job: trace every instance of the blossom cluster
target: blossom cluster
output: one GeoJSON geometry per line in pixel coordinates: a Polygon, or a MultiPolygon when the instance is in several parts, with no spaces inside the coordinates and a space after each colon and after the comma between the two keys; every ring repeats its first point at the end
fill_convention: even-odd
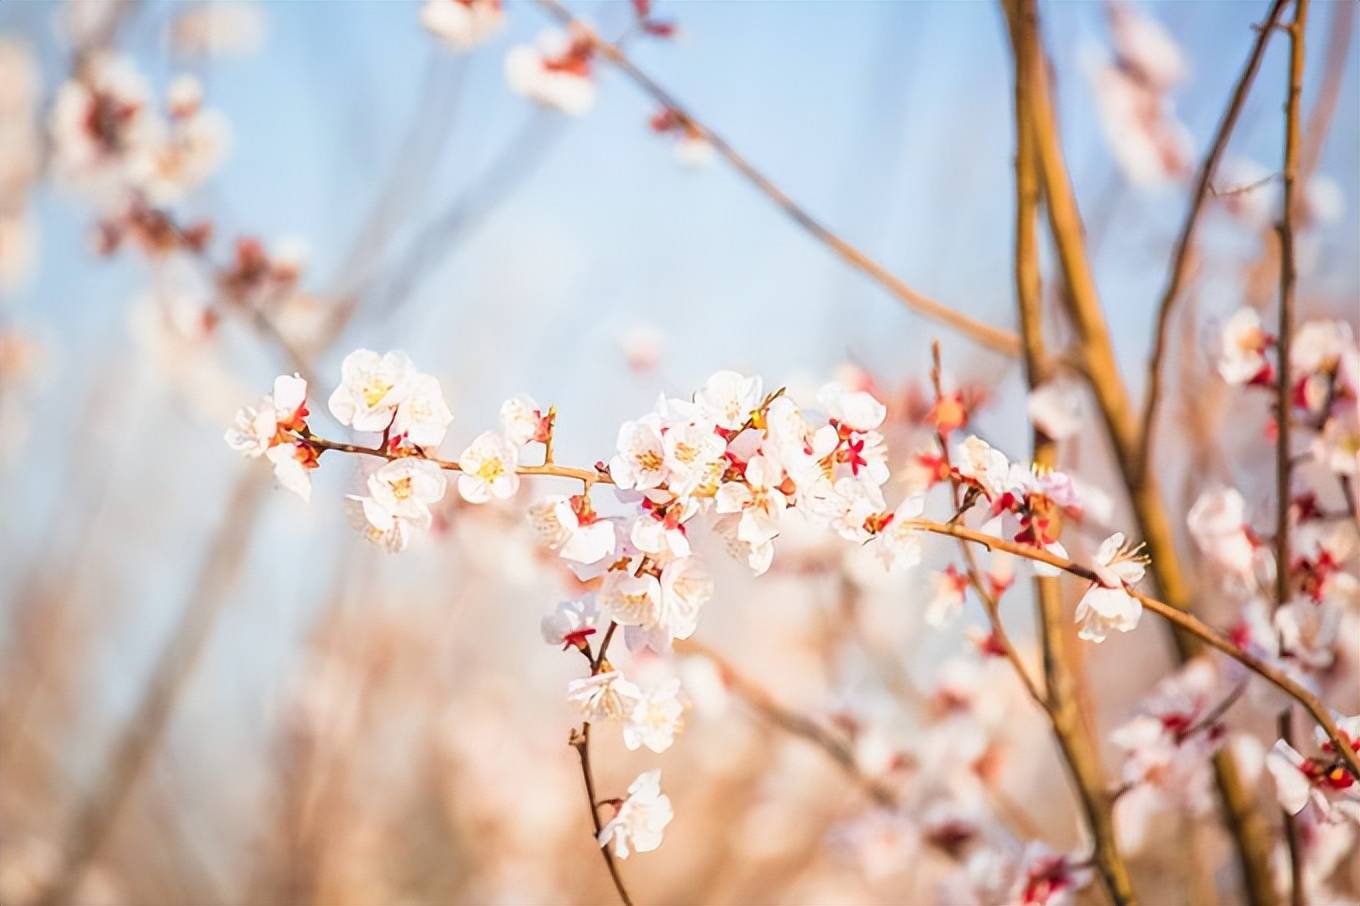
{"type": "Polygon", "coordinates": [[[155,108],[147,79],[129,58],[102,52],[59,88],[49,119],[54,164],[59,178],[110,208],[121,207],[132,197],[143,198],[154,206],[175,203],[215,173],[226,155],[230,138],[229,124],[220,112],[204,107],[202,85],[188,74],[174,79],[167,90],[163,113],[155,108]]]}
{"type": "MultiPolygon", "coordinates": [[[[405,548],[413,532],[430,528],[433,506],[445,496],[450,471],[463,500],[476,504],[515,497],[525,472],[580,480],[580,493],[542,496],[528,506],[529,519],[539,537],[590,590],[560,605],[541,622],[545,642],[586,655],[590,673],[568,684],[567,696],[587,723],[618,722],[626,748],[665,752],[682,729],[687,705],[678,678],[640,685],[606,657],[616,630],[635,657],[668,653],[674,640],[691,637],[716,590],[700,551],[720,545],[758,576],[771,568],[781,534],[821,531],[872,553],[887,567],[916,565],[921,556],[919,524],[930,485],[947,481],[957,489],[955,519],[982,519],[986,531],[1066,558],[1059,536],[1065,518],[1079,518],[1083,507],[1073,481],[1063,473],[1015,463],[974,435],[946,454],[940,444],[913,457],[928,476],[923,486],[890,507],[883,492],[891,477],[883,428],[888,409],[868,391],[831,382],[816,394],[815,409],[802,409],[783,388],[767,393],[762,379],[724,370],[713,374],[688,400],[661,396],[652,410],[620,426],[613,455],[590,470],[559,468],[551,459],[555,412],[522,395],[502,405],[497,429],[478,434],[454,461],[437,458],[453,418],[436,378],[418,371],[405,353],[358,350],[347,356],[326,408],[334,419],[372,442],[365,445],[322,439],[309,427],[305,384],[299,376],[280,376],[271,395],[240,411],[226,442],[247,456],[269,458],[281,485],[308,498],[311,472],[326,451],[341,450],[382,462],[364,476],[365,492],[346,498],[355,523],[370,540],[392,552],[405,548]],[[530,443],[543,446],[543,464],[525,464],[522,453],[530,443]],[[613,487],[610,499],[596,498],[601,487],[613,487]]],[[[1078,609],[1082,637],[1100,642],[1107,632],[1133,629],[1142,607],[1129,589],[1142,576],[1142,563],[1115,534],[1099,550],[1093,580],[1078,609]]],[[[639,778],[600,835],[619,857],[656,848],[671,811],[654,772],[639,778]]],[[[959,610],[968,581],[952,567],[935,580],[939,589],[927,615],[941,625],[959,610]]],[[[962,398],[931,410],[939,441],[967,422],[962,398]]],[[[988,575],[995,595],[1005,590],[1013,577],[999,558],[988,575]]]]}

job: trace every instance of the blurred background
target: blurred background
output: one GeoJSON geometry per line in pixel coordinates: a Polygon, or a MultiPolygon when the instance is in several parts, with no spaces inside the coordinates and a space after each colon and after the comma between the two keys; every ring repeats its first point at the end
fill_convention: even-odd
{"type": "MultiPolygon", "coordinates": [[[[601,60],[594,107],[579,117],[537,105],[507,87],[504,54],[550,23],[535,3],[508,2],[503,30],[464,54],[421,25],[421,3],[138,2],[0,4],[0,496],[0,903],[34,903],[78,853],[77,901],[95,903],[603,902],[613,895],[589,832],[562,689],[580,664],[541,643],[537,621],[572,585],[538,546],[521,513],[538,486],[503,506],[472,508],[446,501],[434,533],[396,557],[371,548],[348,524],[340,503],[356,482],[352,463],[326,460],[307,506],[221,442],[232,415],[303,355],[325,400],[350,349],[403,349],[442,382],[455,416],[446,456],[492,424],[501,401],[519,391],[558,406],[557,460],[585,465],[611,456],[617,424],[648,409],[659,392],[686,397],[714,370],[732,367],[799,390],[847,374],[890,400],[896,452],[918,436],[931,339],[940,339],[950,382],[985,395],[974,428],[1017,459],[1029,448],[1022,373],[1009,362],[910,312],[811,238],[721,160],[691,167],[647,124],[657,107],[601,60]],[[224,124],[212,173],[167,205],[180,224],[212,224],[204,254],[159,256],[107,240],[124,213],[63,174],[54,116],[62,86],[107,51],[129,58],[159,104],[177,75],[192,74],[224,124]],[[284,342],[226,305],[202,262],[230,270],[243,238],[254,238],[286,276],[266,300],[284,342]]],[[[812,214],[919,290],[989,323],[1014,327],[1012,67],[1001,10],[987,3],[662,3],[654,13],[679,25],[674,40],[629,39],[629,56],[812,214]]],[[[928,575],[873,576],[838,547],[794,541],[760,582],[715,552],[719,590],[697,636],[783,704],[844,732],[863,768],[909,790],[903,767],[942,687],[967,686],[996,767],[987,787],[989,819],[1060,848],[1081,848],[1078,820],[1045,725],[1001,664],[974,664],[964,625],[943,633],[920,625],[928,575]]],[[[885,818],[827,754],[781,731],[726,690],[705,656],[634,668],[681,674],[693,706],[685,733],[660,760],[677,815],[662,850],[624,863],[633,892],[654,902],[950,902],[952,862],[885,818]]],[[[1120,362],[1136,395],[1188,188],[1265,11],[1264,2],[1147,4],[1123,10],[1164,26],[1185,61],[1150,140],[1118,106],[1110,7],[1092,2],[1042,6],[1064,140],[1120,362]]],[[[1198,361],[1205,325],[1244,304],[1268,305],[1276,286],[1271,199],[1277,199],[1287,44],[1272,41],[1215,186],[1235,192],[1209,203],[1168,376],[1168,421],[1190,418],[1212,440],[1210,456],[1183,424],[1163,429],[1156,469],[1179,525],[1198,492],[1215,481],[1241,486],[1259,515],[1272,513],[1264,407],[1210,394],[1211,368],[1198,361]],[[1219,400],[1211,412],[1185,410],[1184,398],[1219,400]]],[[[1352,5],[1316,3],[1309,27],[1304,111],[1318,110],[1325,75],[1335,83],[1334,113],[1307,126],[1319,141],[1301,247],[1300,315],[1357,321],[1360,303],[1360,75],[1352,5]]],[[[1179,838],[1136,849],[1133,867],[1150,903],[1236,897],[1234,865],[1214,815],[1177,811],[1157,818],[1179,838]]],[[[1086,668],[1092,722],[1103,732],[1123,722],[1173,662],[1160,626],[1110,641],[1086,668]]],[[[1063,466],[1111,495],[1108,525],[1129,524],[1093,413],[1092,429],[1062,443],[1063,466]]],[[[618,791],[655,761],[608,740],[595,747],[600,785],[618,791]]],[[[1028,658],[1034,655],[1027,583],[1018,583],[1003,612],[1028,658]]],[[[630,30],[629,3],[574,4],[607,37],[630,30]]],[[[1346,714],[1360,707],[1352,647],[1326,691],[1346,714]]],[[[1360,892],[1352,842],[1329,884],[1353,901],[1360,892]]],[[[1205,595],[1202,613],[1226,620],[1234,601],[1205,595]]],[[[1242,737],[1269,724],[1266,712],[1240,717],[1242,737]]]]}

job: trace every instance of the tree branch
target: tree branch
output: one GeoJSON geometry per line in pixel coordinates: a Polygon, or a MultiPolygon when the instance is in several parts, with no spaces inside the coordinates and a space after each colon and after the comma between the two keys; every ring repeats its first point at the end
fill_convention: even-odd
{"type": "Polygon", "coordinates": [[[1166,349],[1172,312],[1188,272],[1195,230],[1205,201],[1212,191],[1211,182],[1262,61],[1268,41],[1288,0],[1274,0],[1265,21],[1259,28],[1245,66],[1236,83],[1228,104],[1221,118],[1209,151],[1200,168],[1188,211],[1173,253],[1167,284],[1158,307],[1152,351],[1148,362],[1147,381],[1141,421],[1141,440],[1137,463],[1141,481],[1145,481],[1150,462],[1156,413],[1162,392],[1161,367],[1166,349]]]}
{"type": "Polygon", "coordinates": [[[672,112],[682,124],[703,138],[743,176],[807,232],[837,253],[843,260],[875,281],[910,309],[952,327],[979,344],[1007,356],[1019,355],[1019,341],[1014,333],[990,325],[956,310],[915,290],[879,263],[816,220],[720,136],[693,116],[671,95],[634,64],[624,52],[578,19],[557,0],[539,0],[540,4],[558,21],[589,41],[596,50],[654,100],[672,112]]]}

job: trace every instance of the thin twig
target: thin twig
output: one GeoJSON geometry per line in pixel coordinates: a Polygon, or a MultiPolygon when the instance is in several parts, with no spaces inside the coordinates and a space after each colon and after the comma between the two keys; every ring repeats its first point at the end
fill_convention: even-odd
{"type": "MultiPolygon", "coordinates": [[[[1280,239],[1280,294],[1277,330],[1276,421],[1276,486],[1277,500],[1275,544],[1275,605],[1277,609],[1286,605],[1290,599],[1291,565],[1290,534],[1292,491],[1291,425],[1292,393],[1290,365],[1295,316],[1296,265],[1294,251],[1294,221],[1300,149],[1300,109],[1304,62],[1304,33],[1308,9],[1308,0],[1295,0],[1293,20],[1288,28],[1290,54],[1285,111],[1283,179],[1283,202],[1278,230],[1280,239]]],[[[1292,906],[1305,906],[1303,853],[1295,816],[1286,810],[1281,811],[1290,863],[1290,898],[1292,906]]],[[[1291,704],[1278,717],[1278,732],[1287,744],[1293,744],[1293,721],[1291,704]]]]}
{"type": "MultiPolygon", "coordinates": [[[[1033,583],[1047,694],[1046,710],[1093,840],[1094,859],[1107,890],[1115,903],[1131,903],[1135,897],[1129,872],[1118,849],[1112,817],[1113,798],[1107,795],[1095,744],[1082,717],[1067,643],[1058,578],[1037,576],[1033,583]]],[[[1031,390],[1046,380],[1049,363],[1043,336],[1037,230],[1037,213],[1041,196],[1031,108],[1036,87],[1031,79],[1037,43],[1021,33],[1037,24],[1022,15],[1018,3],[1005,3],[1008,22],[1014,36],[1016,151],[1015,163],[1016,181],[1015,280],[1027,383],[1031,390]]],[[[1033,434],[1033,463],[1049,469],[1056,465],[1056,443],[1036,427],[1033,434]]]]}
{"type": "MultiPolygon", "coordinates": [[[[1352,776],[1360,780],[1360,755],[1347,744],[1327,707],[1311,692],[1282,669],[1235,644],[1228,636],[1206,624],[1190,613],[1160,599],[1126,586],[1125,591],[1149,610],[1191,636],[1226,655],[1267,681],[1303,707],[1324,731],[1338,751],[1340,758],[1352,776]]],[[[1102,583],[1099,575],[1092,569],[1043,549],[993,536],[963,526],[913,518],[903,524],[924,532],[965,539],[994,551],[1000,551],[1048,565],[1093,583],[1102,583]]]]}
{"type": "MultiPolygon", "coordinates": [[[[599,808],[589,754],[590,723],[585,721],[579,731],[573,730],[569,743],[577,751],[581,766],[589,807],[597,841],[603,827],[599,814],[599,808]]],[[[600,848],[609,873],[621,901],[627,906],[632,906],[632,901],[623,882],[613,854],[608,845],[604,845],[600,848]]]]}
{"type": "Polygon", "coordinates": [[[1209,194],[1214,172],[1225,150],[1263,58],[1267,44],[1287,0],[1273,0],[1264,25],[1258,29],[1245,65],[1223,114],[1208,153],[1201,165],[1187,215],[1176,244],[1166,287],[1159,303],[1152,350],[1148,363],[1147,386],[1141,421],[1141,440],[1137,462],[1140,477],[1144,480],[1150,463],[1156,413],[1162,390],[1161,372],[1171,321],[1171,314],[1189,270],[1195,230],[1205,201],[1209,194]]]}
{"type": "MultiPolygon", "coordinates": [[[[1173,530],[1156,482],[1139,467],[1139,424],[1120,374],[1087,252],[1082,222],[1063,156],[1037,28],[1027,29],[1026,38],[1033,46],[1029,68],[1035,89],[1030,110],[1040,176],[1047,201],[1045,209],[1066,285],[1062,298],[1078,335],[1087,378],[1113,448],[1118,469],[1130,499],[1141,536],[1152,559],[1152,570],[1162,598],[1176,608],[1189,609],[1190,591],[1179,560],[1173,530]]],[[[1230,751],[1223,749],[1214,756],[1214,769],[1227,824],[1234,838],[1244,878],[1243,889],[1252,906],[1271,906],[1276,901],[1270,869],[1271,839],[1230,751]]],[[[1172,637],[1182,663],[1197,654],[1200,646],[1193,637],[1177,631],[1172,637]]],[[[1037,23],[1036,0],[1020,0],[1023,16],[1037,23]]]]}
{"type": "Polygon", "coordinates": [[[578,19],[557,0],[539,0],[540,4],[556,19],[590,42],[595,49],[647,94],[670,111],[682,125],[705,140],[743,176],[807,232],[837,253],[842,259],[874,280],[910,309],[948,325],[981,345],[1010,357],[1019,355],[1019,339],[1014,333],[990,325],[956,310],[915,290],[878,262],[816,220],[718,134],[698,120],[669,93],[638,67],[615,43],[611,43],[578,19]]]}

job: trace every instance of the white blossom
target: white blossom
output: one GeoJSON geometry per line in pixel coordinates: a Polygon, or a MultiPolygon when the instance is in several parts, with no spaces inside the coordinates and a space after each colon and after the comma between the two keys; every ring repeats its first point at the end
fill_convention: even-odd
{"type": "Polygon", "coordinates": [[[341,367],[341,382],[328,401],[330,412],[341,424],[350,426],[359,431],[383,432],[392,424],[398,407],[407,397],[416,374],[414,365],[404,352],[394,351],[381,356],[367,349],[359,349],[346,356],[341,367]]]}
{"type": "Polygon", "coordinates": [[[623,730],[624,744],[631,751],[644,746],[656,753],[664,752],[672,745],[675,735],[681,729],[684,706],[680,698],[680,679],[674,678],[644,692],[627,717],[623,730]]]}
{"type": "Polygon", "coordinates": [[[660,846],[666,825],[672,820],[673,814],[670,799],[660,791],[660,770],[652,770],[641,775],[629,786],[627,799],[620,805],[617,814],[601,828],[598,840],[603,847],[612,843],[614,855],[625,859],[633,852],[651,852],[660,846]]]}
{"type": "Polygon", "coordinates": [[[734,371],[719,371],[709,377],[702,388],[695,395],[695,402],[706,417],[719,427],[731,430],[739,429],[762,401],[762,381],[760,377],[746,377],[734,371]]]}
{"type": "Polygon", "coordinates": [[[552,612],[542,618],[540,625],[541,634],[546,644],[568,648],[577,641],[584,641],[586,636],[593,633],[598,612],[593,594],[582,598],[559,602],[552,612]]]}
{"type": "Polygon", "coordinates": [[[578,705],[585,720],[592,722],[605,719],[621,719],[630,714],[642,695],[641,690],[617,671],[609,670],[587,677],[577,679],[567,683],[568,700],[578,705]]]}
{"type": "Polygon", "coordinates": [[[517,448],[508,442],[500,432],[488,431],[478,436],[460,455],[458,463],[462,472],[458,480],[458,489],[461,496],[470,503],[484,503],[492,499],[507,499],[515,495],[519,485],[517,448]]]}
{"type": "Polygon", "coordinates": [[[1128,632],[1136,627],[1142,612],[1142,603],[1128,592],[1126,586],[1140,581],[1144,574],[1144,563],[1124,549],[1124,535],[1116,532],[1102,543],[1096,555],[1096,564],[1093,568],[1100,580],[1088,588],[1077,607],[1076,618],[1080,626],[1078,637],[1097,643],[1103,641],[1110,631],[1128,632]]]}
{"type": "Polygon", "coordinates": [[[591,75],[589,45],[557,29],[550,28],[540,32],[535,46],[517,45],[511,48],[506,57],[504,67],[508,83],[514,92],[545,106],[552,107],[572,116],[585,115],[594,105],[596,87],[591,75]]]}
{"type": "Polygon", "coordinates": [[[444,399],[441,385],[437,379],[427,374],[415,374],[410,377],[404,397],[397,407],[391,427],[392,437],[404,437],[405,441],[414,446],[437,448],[443,441],[453,417],[444,399]]]}
{"type": "Polygon", "coordinates": [[[504,14],[500,0],[427,0],[421,9],[420,20],[422,25],[452,49],[459,51],[466,51],[486,41],[497,33],[504,26],[504,14]]]}

